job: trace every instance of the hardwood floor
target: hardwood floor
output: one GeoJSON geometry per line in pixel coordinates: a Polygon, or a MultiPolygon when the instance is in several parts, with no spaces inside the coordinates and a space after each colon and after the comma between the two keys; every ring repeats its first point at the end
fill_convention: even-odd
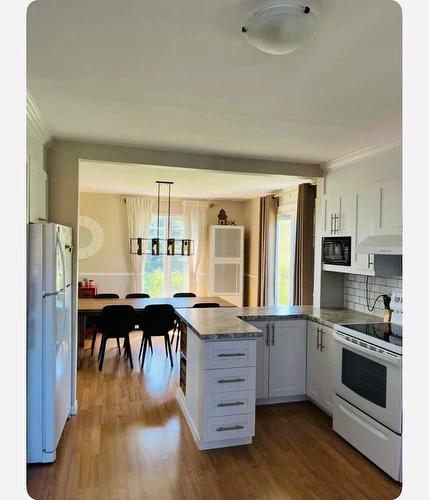
{"type": "Polygon", "coordinates": [[[154,343],[154,355],[148,354],[143,373],[137,366],[137,355],[141,336],[137,332],[131,337],[136,369],[132,370],[118,355],[114,340],[108,343],[103,371],[99,374],[95,356],[84,360],[78,375],[78,415],[68,421],[60,444],[57,461],[50,465],[32,465],[28,467],[28,492],[34,499],[85,499],[247,499],[394,499],[400,494],[400,486],[372,464],[331,430],[331,419],[310,402],[258,407],[256,411],[256,434],[252,445],[203,452],[198,450],[175,399],[175,392],[178,382],[178,362],[171,371],[164,349],[163,338],[154,343]]]}

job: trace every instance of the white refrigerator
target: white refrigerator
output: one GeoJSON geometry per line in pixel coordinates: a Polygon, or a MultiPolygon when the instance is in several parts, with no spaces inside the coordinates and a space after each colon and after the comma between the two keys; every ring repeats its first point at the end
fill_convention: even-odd
{"type": "Polygon", "coordinates": [[[56,450],[65,424],[72,411],[72,339],[71,316],[71,294],[72,232],[71,228],[51,223],[44,224],[29,224],[28,248],[27,347],[27,462],[53,462],[56,458],[56,450]]]}

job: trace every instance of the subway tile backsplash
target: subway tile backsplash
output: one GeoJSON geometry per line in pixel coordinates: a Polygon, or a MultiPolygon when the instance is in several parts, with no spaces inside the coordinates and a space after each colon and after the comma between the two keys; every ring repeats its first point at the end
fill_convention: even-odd
{"type": "MultiPolygon", "coordinates": [[[[378,316],[383,317],[384,304],[382,298],[378,300],[373,311],[369,312],[367,307],[366,294],[366,284],[367,276],[351,274],[345,274],[344,289],[344,307],[350,309],[378,316]]],[[[402,278],[370,277],[368,279],[368,295],[371,308],[375,298],[381,294],[386,294],[391,296],[394,291],[402,291],[402,278]]]]}

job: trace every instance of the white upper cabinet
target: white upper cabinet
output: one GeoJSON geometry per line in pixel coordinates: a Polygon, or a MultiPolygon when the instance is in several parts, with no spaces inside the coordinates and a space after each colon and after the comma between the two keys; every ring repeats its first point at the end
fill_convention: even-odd
{"type": "Polygon", "coordinates": [[[324,269],[343,273],[352,273],[368,275],[374,275],[374,255],[360,254],[356,252],[357,245],[369,236],[377,234],[402,235],[402,177],[396,177],[382,181],[356,186],[355,188],[326,194],[322,200],[322,236],[352,236],[352,258],[350,267],[324,266],[324,269]]]}
{"type": "Polygon", "coordinates": [[[354,213],[353,192],[349,190],[339,192],[331,193],[324,196],[324,215],[323,213],[324,221],[324,236],[348,236],[352,235],[354,223],[354,213]]]}
{"type": "Polygon", "coordinates": [[[400,177],[389,179],[375,184],[376,198],[375,216],[376,216],[375,232],[381,234],[402,234],[402,178],[400,177]]]}
{"type": "Polygon", "coordinates": [[[48,192],[48,176],[45,170],[38,163],[35,159],[28,157],[28,206],[28,210],[29,222],[33,222],[36,223],[48,220],[47,204],[48,192]]]}
{"type": "Polygon", "coordinates": [[[374,215],[377,200],[376,191],[372,186],[362,186],[357,189],[355,193],[355,234],[353,235],[352,264],[352,270],[359,274],[374,275],[374,255],[358,254],[355,247],[368,236],[374,234],[375,230],[375,219],[374,215]]]}

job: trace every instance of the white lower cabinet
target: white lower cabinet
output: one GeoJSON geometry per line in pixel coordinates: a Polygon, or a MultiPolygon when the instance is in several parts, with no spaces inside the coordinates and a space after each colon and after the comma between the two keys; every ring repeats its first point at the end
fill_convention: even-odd
{"type": "Polygon", "coordinates": [[[298,396],[305,395],[306,357],[306,320],[283,320],[285,321],[257,322],[251,322],[254,326],[263,331],[263,336],[257,339],[256,368],[256,397],[257,401],[298,396]]]}
{"type": "Polygon", "coordinates": [[[270,323],[271,331],[270,359],[269,366],[269,397],[283,397],[301,395],[305,394],[306,360],[306,320],[290,320],[288,321],[279,321],[270,323]]]}
{"type": "Polygon", "coordinates": [[[331,328],[324,326],[312,321],[307,321],[307,375],[306,394],[316,403],[332,415],[333,411],[334,383],[333,374],[333,331],[331,328]]]}
{"type": "Polygon", "coordinates": [[[181,358],[186,360],[181,367],[181,383],[177,390],[177,398],[197,445],[200,450],[250,444],[255,431],[255,394],[256,372],[256,338],[207,341],[199,337],[188,324],[186,331],[185,349],[181,343],[181,358]]]}

